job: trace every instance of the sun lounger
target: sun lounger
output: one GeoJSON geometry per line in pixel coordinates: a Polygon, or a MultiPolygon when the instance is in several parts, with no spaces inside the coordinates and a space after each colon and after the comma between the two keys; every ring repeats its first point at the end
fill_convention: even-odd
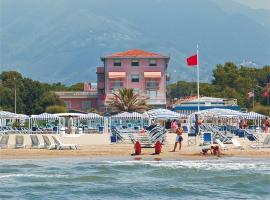
{"type": "Polygon", "coordinates": [[[30,135],[31,141],[32,143],[31,148],[43,148],[44,146],[45,145],[40,145],[39,139],[38,139],[37,135],[30,135]]]}
{"type": "Polygon", "coordinates": [[[55,136],[52,136],[53,139],[57,146],[58,151],[59,150],[67,148],[72,149],[78,149],[78,145],[76,144],[65,144],[60,141],[62,140],[58,140],[60,139],[55,137],[55,136]]]}
{"type": "Polygon", "coordinates": [[[250,145],[251,148],[270,148],[270,135],[267,135],[264,140],[263,143],[259,144],[261,143],[250,145]]]}
{"type": "Polygon", "coordinates": [[[235,148],[243,150],[244,149],[242,145],[241,145],[237,139],[233,138],[232,140],[231,138],[232,144],[233,144],[235,148]]]}
{"type": "Polygon", "coordinates": [[[23,135],[16,135],[15,138],[15,148],[25,148],[26,145],[24,143],[24,139],[23,135]]]}
{"type": "Polygon", "coordinates": [[[44,147],[51,150],[52,149],[56,149],[57,147],[58,146],[54,143],[51,143],[51,142],[48,137],[49,136],[43,135],[42,135],[44,142],[44,147]]]}
{"type": "Polygon", "coordinates": [[[228,150],[228,149],[225,145],[224,143],[223,143],[218,139],[215,140],[221,148],[223,150],[228,150]]]}
{"type": "Polygon", "coordinates": [[[1,137],[0,144],[0,148],[7,148],[8,147],[8,143],[9,137],[8,135],[4,135],[1,137]]]}

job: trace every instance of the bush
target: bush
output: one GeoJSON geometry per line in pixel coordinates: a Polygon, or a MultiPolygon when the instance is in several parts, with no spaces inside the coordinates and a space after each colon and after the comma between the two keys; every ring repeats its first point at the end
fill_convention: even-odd
{"type": "Polygon", "coordinates": [[[46,112],[49,113],[63,113],[67,112],[67,111],[66,107],[57,105],[54,105],[46,107],[46,112]]]}

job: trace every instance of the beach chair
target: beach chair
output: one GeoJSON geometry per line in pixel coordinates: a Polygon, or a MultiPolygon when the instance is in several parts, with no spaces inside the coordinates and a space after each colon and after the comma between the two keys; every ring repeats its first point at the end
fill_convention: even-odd
{"type": "Polygon", "coordinates": [[[207,132],[203,133],[203,143],[204,145],[211,144],[212,144],[212,133],[210,132],[207,132]]]}
{"type": "Polygon", "coordinates": [[[9,147],[8,146],[9,135],[4,135],[1,137],[0,144],[0,149],[5,148],[9,147]]]}
{"type": "Polygon", "coordinates": [[[62,140],[58,140],[60,139],[55,137],[56,136],[52,136],[53,139],[57,146],[58,151],[59,150],[67,148],[72,149],[78,149],[78,144],[65,144],[60,141],[62,140]]]}
{"type": "Polygon", "coordinates": [[[43,135],[42,136],[42,137],[44,141],[44,147],[51,150],[52,149],[56,149],[57,147],[58,146],[54,143],[51,143],[51,142],[48,137],[49,136],[43,135]]]}
{"type": "Polygon", "coordinates": [[[38,139],[37,135],[30,135],[31,140],[32,144],[31,143],[31,148],[43,148],[44,146],[45,145],[40,145],[39,139],[38,139]]]}
{"type": "Polygon", "coordinates": [[[233,138],[232,140],[231,138],[232,144],[233,144],[235,148],[243,150],[244,149],[242,145],[241,145],[237,139],[233,138]]]}
{"type": "Polygon", "coordinates": [[[215,140],[221,148],[223,150],[228,150],[228,149],[225,145],[224,143],[223,143],[218,139],[215,140]]]}
{"type": "Polygon", "coordinates": [[[23,135],[16,135],[15,138],[15,148],[25,148],[26,145],[24,143],[24,139],[23,135]]]}
{"type": "Polygon", "coordinates": [[[270,148],[270,135],[267,135],[264,140],[263,143],[259,144],[261,143],[250,145],[251,148],[270,148]]]}

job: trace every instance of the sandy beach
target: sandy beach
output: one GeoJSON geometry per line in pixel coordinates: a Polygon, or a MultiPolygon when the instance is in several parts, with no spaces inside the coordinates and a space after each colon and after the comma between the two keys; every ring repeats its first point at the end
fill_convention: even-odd
{"type": "MultiPolygon", "coordinates": [[[[107,145],[97,145],[81,147],[80,149],[76,150],[58,150],[36,149],[0,149],[0,159],[31,159],[65,157],[89,157],[93,158],[97,157],[130,157],[139,158],[168,159],[178,160],[181,159],[203,159],[216,156],[210,154],[206,155],[200,155],[201,148],[197,146],[184,146],[181,151],[171,152],[173,145],[164,145],[162,149],[162,153],[158,155],[154,154],[154,148],[142,148],[142,154],[137,156],[133,156],[134,149],[132,144],[111,144],[107,145]]],[[[221,151],[221,157],[243,157],[256,158],[261,157],[270,158],[270,149],[252,149],[248,147],[242,150],[230,148],[226,150],[221,151]]]]}

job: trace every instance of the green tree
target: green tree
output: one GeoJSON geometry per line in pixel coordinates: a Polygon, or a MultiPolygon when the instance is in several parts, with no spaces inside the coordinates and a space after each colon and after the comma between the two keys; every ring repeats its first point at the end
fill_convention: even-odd
{"type": "Polygon", "coordinates": [[[83,91],[84,87],[84,83],[75,83],[77,84],[72,85],[67,89],[70,91],[83,91]]]}
{"type": "Polygon", "coordinates": [[[65,104],[64,101],[60,99],[59,98],[54,92],[45,92],[44,94],[40,96],[39,102],[39,106],[42,108],[42,112],[44,112],[47,107],[50,106],[58,105],[59,106],[63,106],[64,108],[65,104]]]}
{"type": "Polygon", "coordinates": [[[138,112],[142,112],[148,109],[149,109],[149,107],[146,103],[146,98],[141,97],[139,94],[135,94],[133,89],[121,88],[123,89],[119,89],[117,92],[113,93],[113,97],[110,98],[107,102],[112,109],[113,112],[124,112],[122,111],[130,112],[134,112],[134,111],[138,112]]]}
{"type": "Polygon", "coordinates": [[[57,105],[54,105],[46,107],[46,110],[44,110],[48,113],[63,113],[67,112],[67,110],[65,106],[57,105]]]}

